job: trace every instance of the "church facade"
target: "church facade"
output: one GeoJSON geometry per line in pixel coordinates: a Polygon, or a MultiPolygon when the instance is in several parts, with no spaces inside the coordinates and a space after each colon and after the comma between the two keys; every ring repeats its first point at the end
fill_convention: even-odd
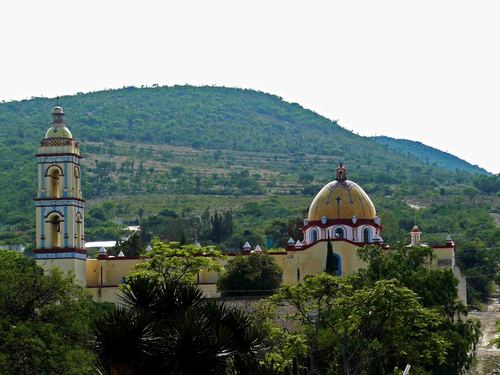
{"type": "MultiPolygon", "coordinates": [[[[38,161],[38,188],[35,200],[36,220],[36,247],[33,251],[36,262],[46,270],[55,267],[74,274],[77,281],[89,291],[95,301],[104,302],[116,302],[119,286],[136,264],[148,261],[146,257],[109,257],[103,247],[96,258],[89,258],[85,249],[84,222],[85,202],[82,195],[80,177],[80,146],[66,126],[62,107],[56,105],[52,112],[52,124],[41,141],[39,152],[36,156],[38,161]]],[[[313,200],[303,226],[303,241],[290,238],[286,251],[271,253],[283,271],[283,284],[295,284],[307,276],[325,272],[328,241],[333,245],[335,272],[340,275],[357,271],[365,265],[357,255],[358,248],[370,244],[375,244],[388,248],[381,237],[382,225],[371,200],[361,187],[347,178],[346,168],[341,163],[337,169],[335,179],[324,186],[313,200]]],[[[443,245],[433,247],[436,258],[432,266],[452,268],[459,281],[460,298],[465,302],[465,282],[455,264],[455,244],[449,236],[443,245]]],[[[207,295],[216,296],[217,273],[213,272],[199,272],[198,285],[207,295]]],[[[420,230],[415,226],[411,233],[411,247],[420,245],[420,230]]],[[[250,244],[246,243],[241,254],[244,255],[261,251],[259,246],[252,250],[250,244]]]]}

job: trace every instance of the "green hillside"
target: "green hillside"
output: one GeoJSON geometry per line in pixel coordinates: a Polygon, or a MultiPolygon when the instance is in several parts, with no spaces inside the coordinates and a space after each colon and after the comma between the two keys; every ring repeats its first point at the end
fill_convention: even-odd
{"type": "MultiPolygon", "coordinates": [[[[290,236],[299,237],[301,222],[313,197],[320,188],[334,177],[337,164],[342,160],[347,165],[349,178],[359,183],[373,199],[384,224],[383,237],[389,242],[407,239],[409,231],[416,221],[424,231],[424,241],[441,243],[449,232],[455,239],[460,249],[484,251],[483,257],[499,251],[500,233],[489,214],[492,209],[499,209],[500,180],[498,176],[478,175],[482,170],[461,162],[457,168],[450,162],[443,166],[434,155],[423,161],[415,152],[414,143],[398,143],[398,149],[382,144],[381,140],[358,136],[344,129],[334,122],[279,97],[255,91],[216,87],[176,87],[129,88],[68,96],[60,99],[66,114],[66,121],[74,136],[82,142],[84,196],[87,200],[86,241],[120,238],[123,224],[142,224],[142,241],[148,241],[154,234],[168,240],[193,241],[196,235],[203,242],[212,242],[228,250],[237,248],[247,239],[265,246],[279,246],[290,236]]],[[[35,154],[40,140],[49,126],[51,110],[55,103],[54,99],[34,98],[30,100],[0,103],[0,244],[32,244],[34,236],[35,154]]],[[[430,154],[442,156],[437,150],[430,154]]]]}
{"type": "Polygon", "coordinates": [[[385,136],[379,136],[375,137],[371,137],[378,143],[386,146],[392,150],[402,154],[415,157],[427,164],[432,164],[450,171],[462,171],[477,174],[489,174],[486,170],[476,165],[473,165],[451,154],[426,145],[420,142],[403,139],[397,139],[385,136]]]}

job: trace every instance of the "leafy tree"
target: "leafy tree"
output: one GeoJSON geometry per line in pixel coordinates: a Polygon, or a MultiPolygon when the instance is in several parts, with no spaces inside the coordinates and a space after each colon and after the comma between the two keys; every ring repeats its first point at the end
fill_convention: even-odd
{"type": "Polygon", "coordinates": [[[223,296],[246,295],[259,295],[271,293],[279,287],[282,281],[282,270],[271,255],[263,254],[251,254],[244,256],[237,256],[230,258],[225,266],[225,271],[219,277],[217,283],[217,287],[223,296]]]}
{"type": "Polygon", "coordinates": [[[36,265],[34,260],[13,252],[2,250],[0,254],[0,374],[93,374],[91,366],[93,356],[88,347],[90,316],[94,307],[80,286],[75,283],[72,277],[66,276],[55,269],[45,275],[42,269],[36,265]]]}
{"type": "Polygon", "coordinates": [[[134,275],[146,275],[160,280],[165,283],[168,282],[177,282],[194,283],[196,280],[196,276],[201,270],[208,271],[221,271],[220,261],[222,257],[221,253],[210,246],[204,247],[187,244],[183,245],[173,242],[165,243],[155,238],[152,242],[152,251],[146,254],[150,261],[136,265],[134,275]]]}
{"type": "Polygon", "coordinates": [[[479,322],[471,319],[465,319],[468,311],[458,299],[457,282],[451,269],[433,269],[428,266],[433,258],[433,249],[426,247],[411,247],[396,245],[387,252],[377,246],[368,246],[358,250],[358,254],[367,264],[367,268],[358,272],[364,283],[370,285],[380,280],[397,280],[399,284],[412,290],[419,296],[422,305],[427,308],[432,308],[445,318],[439,328],[442,335],[448,339],[448,348],[445,361],[432,368],[434,374],[455,374],[470,367],[473,358],[472,354],[479,339],[479,322]]]}
{"type": "Polygon", "coordinates": [[[288,221],[274,220],[272,221],[265,230],[265,234],[270,237],[274,246],[286,248],[288,239],[291,237],[297,240],[302,238],[301,227],[303,223],[303,220],[299,218],[294,217],[287,220],[288,221]]]}
{"type": "Polygon", "coordinates": [[[141,252],[145,247],[145,245],[141,238],[141,237],[138,233],[134,233],[125,241],[118,241],[114,252],[116,256],[121,250],[125,256],[131,257],[135,256],[139,256],[141,252]]]}
{"type": "Polygon", "coordinates": [[[338,277],[326,274],[307,278],[297,285],[284,287],[273,299],[280,303],[286,303],[295,308],[289,318],[299,323],[309,338],[310,350],[311,372],[326,374],[390,374],[397,367],[402,368],[409,362],[415,367],[427,368],[436,363],[444,363],[448,344],[438,329],[445,319],[436,312],[421,305],[416,294],[407,288],[398,286],[396,280],[381,280],[372,285],[359,288],[356,276],[338,277]]]}

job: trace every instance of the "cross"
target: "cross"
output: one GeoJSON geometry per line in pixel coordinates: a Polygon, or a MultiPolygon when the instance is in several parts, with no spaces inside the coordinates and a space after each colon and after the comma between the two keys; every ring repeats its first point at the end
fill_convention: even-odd
{"type": "Polygon", "coordinates": [[[337,203],[337,215],[339,219],[340,217],[340,203],[341,199],[340,196],[336,196],[338,197],[335,199],[337,203]]]}

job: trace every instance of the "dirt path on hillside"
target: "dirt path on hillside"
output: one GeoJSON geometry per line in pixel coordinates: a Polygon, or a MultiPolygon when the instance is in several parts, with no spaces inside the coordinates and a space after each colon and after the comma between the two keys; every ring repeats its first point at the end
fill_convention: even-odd
{"type": "Polygon", "coordinates": [[[496,213],[491,213],[490,215],[494,220],[497,227],[500,227],[500,214],[496,213]]]}
{"type": "Polygon", "coordinates": [[[497,287],[496,291],[492,296],[488,305],[486,311],[475,311],[470,313],[469,316],[478,319],[481,323],[482,336],[478,345],[477,352],[477,356],[478,362],[473,371],[470,372],[471,375],[487,375],[500,374],[500,348],[493,347],[490,343],[494,338],[500,336],[496,332],[495,322],[500,319],[500,288],[497,287]]]}

